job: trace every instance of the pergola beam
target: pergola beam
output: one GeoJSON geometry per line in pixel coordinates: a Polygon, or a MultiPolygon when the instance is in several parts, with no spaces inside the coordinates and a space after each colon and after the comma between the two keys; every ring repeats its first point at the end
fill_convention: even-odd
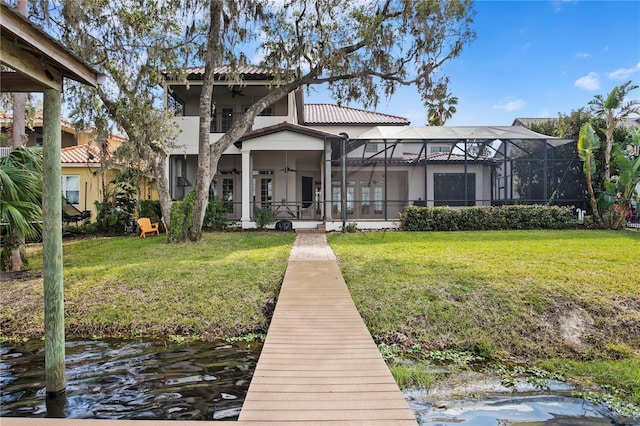
{"type": "MultiPolygon", "coordinates": [[[[3,41],[2,48],[2,62],[5,62],[5,40],[9,43],[15,45],[15,49],[20,49],[20,56],[24,58],[31,56],[41,63],[40,67],[46,70],[46,66],[52,66],[61,71],[63,75],[76,81],[96,87],[98,83],[98,74],[59,43],[12,8],[2,2],[0,23],[3,41]]],[[[12,68],[17,69],[8,63],[6,64],[12,68]]]]}
{"type": "Polygon", "coordinates": [[[10,41],[10,39],[3,36],[0,40],[0,50],[2,53],[2,63],[15,70],[20,70],[19,77],[14,73],[6,72],[2,74],[2,80],[3,90],[8,89],[13,92],[17,91],[13,83],[20,83],[21,92],[27,91],[31,92],[38,91],[42,91],[42,87],[62,91],[62,76],[58,70],[44,62],[43,55],[39,58],[16,43],[10,41]],[[32,84],[24,84],[30,81],[32,84]],[[12,79],[12,74],[16,75],[12,79]]]}

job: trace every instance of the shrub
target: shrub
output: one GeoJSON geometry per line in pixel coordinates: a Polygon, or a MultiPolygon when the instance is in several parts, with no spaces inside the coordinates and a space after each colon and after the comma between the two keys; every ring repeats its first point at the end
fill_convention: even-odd
{"type": "Polygon", "coordinates": [[[573,207],[569,207],[534,205],[512,205],[510,206],[494,207],[482,206],[453,209],[449,207],[421,207],[409,206],[405,208],[400,217],[402,230],[411,231],[501,230],[538,229],[565,229],[574,228],[577,224],[573,207]]]}
{"type": "Polygon", "coordinates": [[[138,217],[142,218],[143,217],[151,218],[152,217],[162,217],[161,209],[159,200],[150,200],[140,200],[140,207],[138,217]]]}
{"type": "Polygon", "coordinates": [[[275,223],[276,219],[276,215],[271,209],[267,208],[256,208],[254,211],[254,218],[257,225],[261,230],[264,226],[269,225],[275,223]]]}
{"type": "Polygon", "coordinates": [[[222,230],[227,229],[228,223],[226,215],[229,211],[229,207],[222,199],[215,197],[208,202],[204,219],[203,228],[211,230],[222,230]]]}
{"type": "Polygon", "coordinates": [[[350,223],[345,226],[345,227],[344,231],[348,233],[353,233],[357,231],[357,223],[353,222],[350,223]]]}
{"type": "Polygon", "coordinates": [[[172,242],[186,242],[189,237],[192,221],[193,220],[194,206],[196,195],[194,191],[190,191],[183,200],[175,201],[172,206],[171,213],[171,222],[169,240],[172,242]]]}

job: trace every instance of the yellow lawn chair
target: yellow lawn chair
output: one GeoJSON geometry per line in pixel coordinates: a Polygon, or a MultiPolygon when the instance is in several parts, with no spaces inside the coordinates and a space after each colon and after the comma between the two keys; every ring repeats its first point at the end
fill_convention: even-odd
{"type": "Polygon", "coordinates": [[[157,222],[152,224],[149,218],[138,218],[137,222],[141,232],[139,235],[145,239],[147,234],[155,234],[159,235],[159,227],[157,222]]]}

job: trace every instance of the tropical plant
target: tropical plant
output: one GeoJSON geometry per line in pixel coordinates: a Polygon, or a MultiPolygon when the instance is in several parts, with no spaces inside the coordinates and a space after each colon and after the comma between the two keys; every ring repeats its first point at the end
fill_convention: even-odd
{"type": "Polygon", "coordinates": [[[615,145],[613,154],[617,168],[617,176],[613,177],[614,190],[616,194],[614,205],[614,220],[611,226],[615,229],[619,228],[626,217],[631,207],[631,200],[639,198],[635,188],[640,182],[640,151],[640,129],[635,129],[632,135],[632,141],[625,151],[615,145]]]}
{"type": "Polygon", "coordinates": [[[102,203],[96,201],[95,204],[97,212],[96,217],[97,226],[98,230],[114,234],[123,232],[126,227],[130,225],[136,209],[136,191],[132,181],[132,174],[129,170],[117,174],[115,178],[110,181],[105,192],[102,203]]]}
{"type": "Polygon", "coordinates": [[[599,147],[599,139],[590,123],[587,123],[581,128],[577,144],[578,144],[578,155],[583,161],[583,169],[585,174],[588,193],[593,215],[598,223],[602,226],[603,224],[599,211],[593,186],[593,176],[596,172],[595,152],[599,147]]]}
{"type": "Polygon", "coordinates": [[[631,141],[616,137],[616,130],[625,118],[632,114],[640,114],[640,101],[625,101],[630,91],[638,89],[629,81],[623,85],[614,87],[606,98],[598,95],[589,103],[592,113],[598,118],[604,120],[605,128],[600,130],[605,134],[604,153],[602,161],[602,170],[599,170],[599,163],[596,158],[601,146],[600,139],[590,123],[585,124],[581,129],[578,141],[578,153],[584,164],[584,169],[587,180],[587,188],[594,219],[599,226],[615,229],[620,227],[630,207],[632,199],[636,196],[635,187],[640,181],[640,161],[637,148],[640,144],[637,128],[632,134],[631,141]],[[598,178],[599,173],[602,173],[602,185],[594,185],[594,178],[598,178]]]}
{"type": "Polygon", "coordinates": [[[628,81],[620,86],[614,87],[606,99],[601,95],[596,95],[589,105],[594,116],[605,119],[605,127],[603,130],[606,136],[605,144],[604,163],[604,176],[605,182],[611,182],[611,163],[614,141],[614,131],[623,120],[632,114],[640,114],[640,101],[635,100],[629,101],[625,101],[629,93],[639,87],[636,85],[631,85],[632,81],[628,81]]]}
{"type": "Polygon", "coordinates": [[[458,98],[447,92],[446,87],[444,86],[438,86],[428,98],[425,104],[428,109],[427,119],[430,126],[443,126],[447,120],[451,118],[457,111],[456,106],[458,103],[458,98]]]}
{"type": "Polygon", "coordinates": [[[42,197],[42,156],[41,149],[20,147],[14,150],[7,156],[0,160],[0,221],[2,225],[2,232],[5,239],[1,258],[2,270],[20,271],[26,262],[25,249],[25,239],[36,235],[41,227],[42,211],[41,207],[42,197]]]}

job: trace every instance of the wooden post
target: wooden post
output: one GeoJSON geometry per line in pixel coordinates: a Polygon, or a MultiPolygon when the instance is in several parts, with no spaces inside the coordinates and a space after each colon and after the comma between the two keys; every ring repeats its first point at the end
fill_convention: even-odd
{"type": "Polygon", "coordinates": [[[45,365],[47,397],[56,397],[65,392],[65,347],[64,314],[62,236],[61,167],[61,91],[48,88],[44,92],[43,145],[43,268],[45,315],[45,365]]]}

